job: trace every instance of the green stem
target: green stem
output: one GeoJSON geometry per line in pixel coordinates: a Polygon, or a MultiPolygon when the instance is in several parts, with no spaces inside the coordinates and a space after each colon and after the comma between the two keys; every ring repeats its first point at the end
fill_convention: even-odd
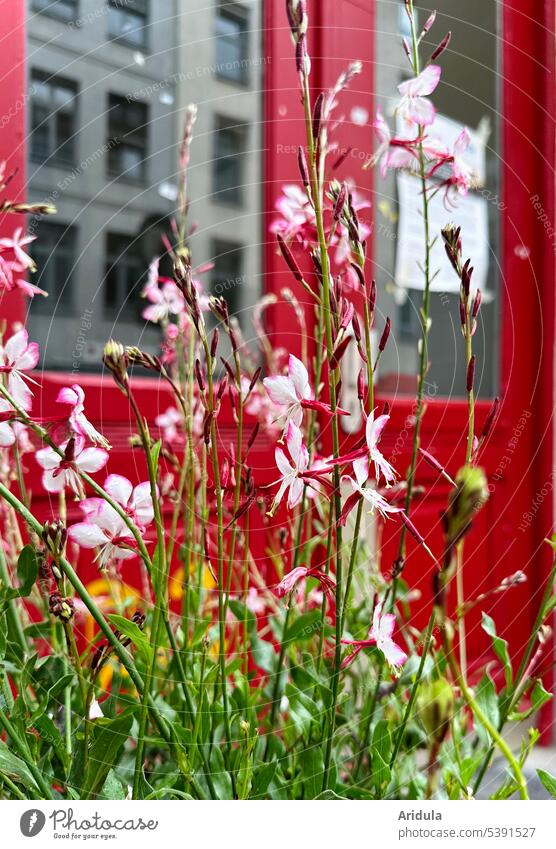
{"type": "Polygon", "coordinates": [[[17,732],[12,725],[9,719],[2,709],[0,709],[0,724],[11,740],[14,747],[18,755],[25,763],[32,775],[39,789],[42,793],[45,799],[53,800],[51,788],[45,779],[42,772],[36,765],[31,755],[29,748],[19,736],[17,732]]]}

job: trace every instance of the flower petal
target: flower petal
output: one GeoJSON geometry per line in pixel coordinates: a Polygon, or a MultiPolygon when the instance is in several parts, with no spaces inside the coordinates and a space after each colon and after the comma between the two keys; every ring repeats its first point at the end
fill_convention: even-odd
{"type": "Polygon", "coordinates": [[[102,529],[92,522],[83,522],[72,526],[68,530],[68,535],[72,541],[76,542],[81,548],[91,549],[106,544],[107,538],[102,529]]]}
{"type": "Polygon", "coordinates": [[[310,399],[312,396],[308,373],[304,364],[297,358],[291,354],[289,355],[288,373],[299,399],[310,399]]]}
{"type": "Polygon", "coordinates": [[[104,488],[111,498],[125,508],[127,506],[133,491],[133,488],[131,482],[123,476],[116,474],[111,474],[105,479],[104,488]]]}
{"type": "Polygon", "coordinates": [[[98,448],[91,447],[82,451],[76,458],[75,462],[78,468],[82,471],[90,473],[96,472],[105,466],[108,460],[108,454],[105,450],[98,448]]]}
{"type": "Polygon", "coordinates": [[[289,377],[283,376],[266,377],[263,381],[267,393],[272,401],[277,404],[284,405],[289,405],[298,401],[293,382],[289,377]]]}

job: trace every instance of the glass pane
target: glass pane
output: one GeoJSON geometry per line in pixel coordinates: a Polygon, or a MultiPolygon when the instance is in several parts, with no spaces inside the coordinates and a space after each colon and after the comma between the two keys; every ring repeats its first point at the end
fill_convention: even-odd
{"type": "MultiPolygon", "coordinates": [[[[430,54],[446,30],[453,31],[449,49],[441,57],[442,74],[440,84],[431,98],[437,110],[436,121],[428,131],[452,146],[465,124],[471,132],[471,143],[465,154],[477,175],[476,186],[452,208],[441,189],[429,203],[433,234],[440,238],[433,249],[432,273],[439,271],[432,288],[430,312],[432,323],[429,340],[429,369],[426,391],[430,395],[465,395],[464,359],[458,313],[458,280],[446,265],[439,230],[449,222],[461,223],[464,255],[470,256],[475,269],[473,286],[480,286],[484,296],[474,343],[480,366],[477,379],[478,394],[489,397],[497,392],[498,376],[497,324],[499,309],[499,287],[498,264],[501,199],[499,159],[498,96],[498,4],[495,0],[469,0],[465,3],[445,0],[431,34],[423,39],[423,53],[430,54]]],[[[417,343],[421,335],[419,313],[424,278],[418,264],[423,262],[423,229],[419,181],[415,177],[390,171],[384,180],[377,169],[375,179],[374,220],[374,249],[381,310],[392,318],[393,340],[381,358],[378,387],[388,392],[414,394],[418,361],[417,343]]],[[[408,21],[402,4],[378,0],[375,45],[375,83],[378,105],[393,130],[403,131],[393,112],[398,99],[397,86],[412,74],[400,45],[408,21]]],[[[430,12],[429,6],[420,5],[419,20],[422,26],[430,12]]],[[[438,184],[442,179],[442,172],[437,173],[438,184]]]]}
{"type": "MultiPolygon", "coordinates": [[[[174,238],[171,223],[176,212],[178,193],[178,159],[185,108],[192,102],[199,103],[188,178],[190,245],[195,266],[206,265],[223,251],[215,249],[215,239],[233,245],[242,265],[219,267],[220,280],[242,280],[231,288],[235,313],[246,313],[261,292],[261,77],[264,67],[262,41],[262,0],[247,4],[177,0],[173,3],[138,0],[94,3],[97,13],[80,26],[71,26],[48,12],[75,4],[27,0],[28,53],[35,71],[28,88],[36,93],[28,100],[29,201],[53,203],[59,211],[52,221],[73,225],[78,233],[72,258],[57,241],[45,247],[34,242],[41,287],[50,292],[49,300],[37,298],[31,308],[30,334],[39,342],[44,367],[67,370],[100,370],[103,344],[110,336],[157,354],[160,348],[160,328],[141,317],[150,302],[140,297],[152,257],[160,256],[160,277],[171,277],[172,269],[162,237],[174,238]],[[216,130],[223,115],[227,122],[220,149],[219,184],[225,194],[215,197],[216,130]],[[107,235],[116,233],[134,245],[132,259],[121,246],[107,245],[107,235]],[[141,49],[148,43],[150,54],[141,49]]],[[[200,284],[209,293],[214,281],[212,270],[198,275],[200,284]]],[[[71,16],[86,19],[91,3],[80,2],[71,16]]],[[[29,218],[28,229],[40,235],[44,220],[29,218]]]]}

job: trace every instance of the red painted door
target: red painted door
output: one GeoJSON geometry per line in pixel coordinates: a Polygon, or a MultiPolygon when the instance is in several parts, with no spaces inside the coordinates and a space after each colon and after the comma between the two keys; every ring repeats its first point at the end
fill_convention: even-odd
{"type": "MultiPolygon", "coordinates": [[[[554,308],[554,249],[542,221],[554,222],[554,4],[514,3],[504,2],[500,23],[501,184],[500,247],[498,257],[501,285],[498,303],[498,383],[501,405],[497,426],[481,457],[489,479],[490,500],[477,518],[466,546],[465,596],[468,600],[497,587],[503,578],[522,568],[529,583],[508,593],[491,597],[486,606],[517,656],[528,635],[552,552],[542,540],[553,531],[553,448],[552,443],[554,308]],[[541,220],[536,201],[547,218],[541,220]]],[[[362,127],[352,120],[354,106],[373,114],[373,47],[380,36],[372,3],[349,0],[309,4],[312,34],[313,80],[315,91],[331,86],[342,69],[355,58],[363,59],[363,73],[342,97],[341,113],[346,116],[338,131],[340,149],[368,151],[373,144],[368,123],[362,127]]],[[[268,67],[266,84],[265,209],[269,225],[275,201],[283,182],[298,182],[295,145],[303,142],[304,130],[292,57],[292,46],[280,4],[267,3],[266,30],[272,62],[268,67]]],[[[465,449],[466,403],[437,396],[429,400],[422,430],[422,446],[433,452],[454,474],[462,463],[465,449]]],[[[419,463],[416,482],[426,490],[415,506],[414,520],[436,552],[443,551],[440,516],[447,503],[448,488],[425,462],[419,463]]],[[[391,421],[384,440],[387,454],[393,455],[400,471],[408,466],[413,428],[414,398],[382,390],[378,399],[392,405],[391,421]]],[[[413,623],[423,627],[429,607],[432,578],[430,562],[410,539],[404,578],[423,595],[414,607],[413,623]]],[[[265,248],[268,288],[275,293],[293,282],[271,238],[265,248]]],[[[280,298],[271,325],[277,343],[298,351],[288,306],[280,298]]],[[[478,665],[488,659],[488,642],[482,631],[478,609],[468,620],[470,662],[478,665]]],[[[354,178],[361,192],[373,192],[372,178],[353,154],[345,159],[338,176],[354,178]]],[[[382,570],[387,574],[397,553],[399,527],[392,521],[383,530],[382,570]]],[[[478,434],[490,408],[492,399],[482,399],[477,403],[478,434]]]]}

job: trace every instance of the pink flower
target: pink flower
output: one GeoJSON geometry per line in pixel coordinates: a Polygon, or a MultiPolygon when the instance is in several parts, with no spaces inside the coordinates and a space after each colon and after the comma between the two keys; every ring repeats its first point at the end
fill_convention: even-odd
{"type": "Polygon", "coordinates": [[[0,249],[13,251],[14,257],[23,269],[28,268],[34,271],[35,265],[32,258],[22,249],[35,240],[37,236],[25,236],[22,227],[18,227],[11,238],[0,238],[0,249]]]}
{"type": "Polygon", "coordinates": [[[72,407],[69,417],[69,423],[76,435],[88,438],[93,444],[98,444],[107,449],[111,447],[109,443],[102,434],[97,431],[85,415],[84,410],[84,405],[85,393],[81,386],[75,384],[70,387],[63,387],[58,394],[56,401],[59,403],[68,404],[72,407]]]}
{"type": "Polygon", "coordinates": [[[16,435],[13,428],[10,424],[8,418],[15,413],[14,412],[11,406],[4,398],[0,398],[0,447],[8,447],[14,444],[16,439],[16,435]]]}
{"type": "Polygon", "coordinates": [[[124,560],[134,557],[136,553],[135,548],[136,543],[130,530],[115,510],[105,501],[98,499],[100,503],[95,511],[87,514],[87,521],[75,524],[68,529],[68,536],[81,547],[87,549],[99,548],[97,557],[99,568],[104,568],[113,560],[124,560]]]}
{"type": "Polygon", "coordinates": [[[84,440],[71,439],[59,447],[64,450],[64,456],[60,456],[52,447],[46,447],[36,452],[36,460],[43,469],[42,483],[46,491],[52,493],[61,492],[68,487],[80,498],[82,494],[82,489],[79,472],[94,473],[98,471],[106,465],[108,458],[108,454],[105,450],[95,447],[83,448],[84,440]]]}
{"type": "Polygon", "coordinates": [[[292,591],[298,582],[303,581],[307,578],[315,578],[320,584],[330,603],[334,603],[335,582],[331,577],[314,567],[309,568],[304,566],[298,566],[289,572],[276,587],[276,595],[281,599],[292,591]]]}
{"type": "Polygon", "coordinates": [[[388,501],[373,487],[364,487],[359,483],[348,476],[344,476],[343,480],[349,483],[352,489],[352,493],[346,500],[340,517],[339,524],[343,527],[347,520],[348,515],[359,501],[362,497],[370,506],[370,513],[378,512],[383,518],[387,518],[387,514],[396,513],[401,513],[403,509],[394,506],[388,501]]]}
{"type": "Polygon", "coordinates": [[[281,474],[280,485],[269,513],[272,516],[280,503],[286,491],[288,490],[288,508],[292,509],[301,501],[304,485],[302,475],[307,469],[309,461],[308,451],[302,440],[302,435],[299,427],[290,421],[288,425],[285,440],[290,460],[279,446],[275,450],[275,460],[281,474]]]}
{"type": "Polygon", "coordinates": [[[282,187],[282,194],[276,203],[276,208],[282,216],[271,223],[270,229],[271,233],[280,233],[286,242],[296,239],[305,245],[308,236],[313,231],[315,224],[315,213],[305,191],[296,184],[287,184],[282,187]]]}
{"type": "MultiPolygon", "coordinates": [[[[154,520],[154,511],[149,481],[142,482],[134,487],[126,477],[111,473],[104,482],[104,489],[113,500],[121,506],[139,528],[143,529],[154,520]]],[[[88,502],[100,501],[104,503],[102,499],[87,499],[88,502]]]]}
{"type": "Polygon", "coordinates": [[[437,160],[435,164],[428,173],[429,178],[435,175],[438,169],[448,164],[451,168],[451,174],[440,184],[446,188],[446,202],[453,202],[458,195],[465,196],[473,182],[474,176],[472,170],[462,157],[472,141],[468,129],[464,127],[455,141],[451,149],[442,143],[433,139],[424,144],[425,152],[437,160]]]}
{"type": "Polygon", "coordinates": [[[29,343],[27,330],[23,329],[15,333],[2,348],[0,344],[0,373],[8,373],[8,390],[16,402],[25,410],[30,410],[32,403],[32,392],[24,381],[31,379],[22,373],[30,370],[36,367],[39,357],[39,348],[36,342],[29,343]]]}
{"type": "Polygon", "coordinates": [[[175,443],[181,436],[179,429],[183,422],[181,412],[175,407],[168,407],[165,412],[158,415],[155,419],[155,423],[161,430],[164,441],[168,443],[175,443]]]}
{"type": "MultiPolygon", "coordinates": [[[[278,405],[286,407],[285,418],[285,428],[291,422],[298,427],[301,425],[304,409],[313,409],[331,416],[332,412],[330,405],[313,400],[313,392],[309,382],[307,369],[299,359],[290,354],[288,364],[288,376],[274,376],[263,379],[263,383],[271,401],[278,405]]],[[[348,415],[347,411],[337,408],[336,412],[340,415],[348,415]]]]}
{"type": "Polygon", "coordinates": [[[260,615],[264,613],[266,609],[264,598],[259,592],[256,587],[249,588],[246,603],[248,610],[255,615],[260,615]]]}
{"type": "Polygon", "coordinates": [[[402,116],[407,123],[425,126],[432,124],[435,117],[435,109],[432,103],[426,97],[433,93],[438,85],[442,69],[436,65],[430,65],[416,77],[402,83],[397,87],[402,97],[396,111],[402,116]]]}
{"type": "Polygon", "coordinates": [[[367,450],[366,455],[353,461],[353,471],[360,486],[363,486],[369,477],[370,463],[374,463],[375,469],[375,476],[377,483],[380,479],[381,473],[387,484],[393,483],[396,477],[396,473],[390,463],[388,463],[378,448],[378,444],[380,440],[382,432],[390,417],[387,415],[381,415],[375,421],[374,412],[368,416],[366,424],[366,440],[367,450]]]}
{"type": "Polygon", "coordinates": [[[388,124],[382,115],[380,108],[377,107],[376,118],[372,125],[379,144],[369,163],[372,167],[380,160],[380,171],[382,178],[386,176],[388,168],[409,168],[416,163],[416,154],[412,147],[416,140],[404,139],[393,139],[388,124]]]}
{"type": "Polygon", "coordinates": [[[374,609],[372,626],[366,640],[342,640],[343,644],[355,646],[355,650],[346,657],[342,663],[341,668],[344,669],[351,664],[359,652],[364,648],[376,645],[383,655],[395,674],[399,674],[400,667],[406,662],[408,655],[393,641],[392,636],[394,631],[396,618],[394,614],[382,614],[382,602],[378,602],[374,609]]]}
{"type": "Polygon", "coordinates": [[[151,303],[142,313],[143,318],[154,323],[159,323],[168,320],[170,315],[178,315],[184,310],[184,301],[183,296],[174,282],[170,281],[165,283],[160,287],[157,285],[150,285],[145,289],[144,294],[151,303]]]}
{"type": "Polygon", "coordinates": [[[21,289],[25,295],[32,297],[39,295],[48,296],[47,292],[32,284],[19,275],[24,270],[20,264],[14,261],[7,261],[0,253],[0,286],[10,292],[17,288],[21,289]]]}

